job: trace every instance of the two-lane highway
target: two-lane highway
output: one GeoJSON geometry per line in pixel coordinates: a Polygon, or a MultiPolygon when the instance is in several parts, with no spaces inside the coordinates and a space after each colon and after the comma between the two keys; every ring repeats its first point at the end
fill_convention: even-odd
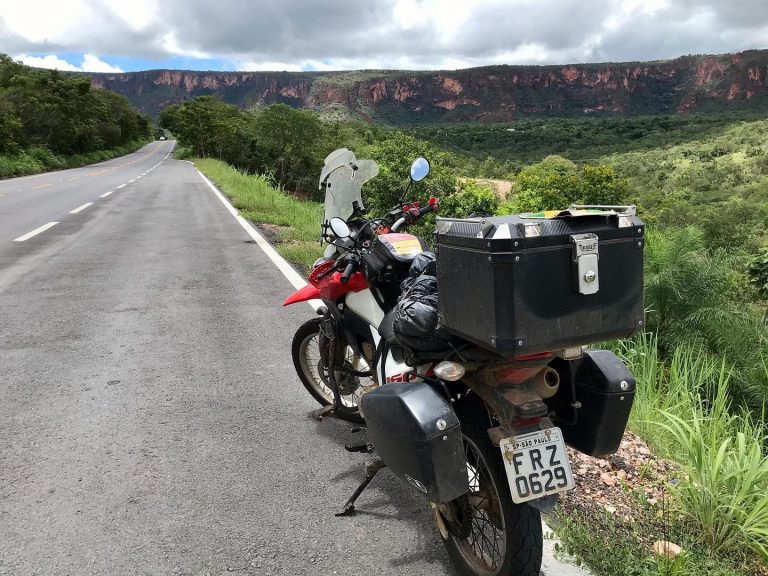
{"type": "MultiPolygon", "coordinates": [[[[292,286],[247,234],[190,163],[167,159],[172,143],[152,144],[136,154],[94,167],[0,182],[0,201],[0,575],[183,574],[439,575],[452,573],[425,502],[384,470],[360,499],[358,516],[338,519],[334,515],[363,477],[363,457],[343,451],[348,425],[330,418],[318,423],[307,416],[317,406],[301,386],[291,366],[290,345],[294,330],[313,314],[308,306],[280,307],[292,286]],[[51,221],[57,224],[21,241],[15,241],[51,221]]],[[[545,574],[567,574],[554,567],[545,574]]]]}
{"type": "Polygon", "coordinates": [[[52,222],[58,222],[77,209],[84,210],[86,206],[147,175],[151,169],[168,156],[173,146],[173,141],[154,142],[131,154],[101,163],[84,167],[0,181],[0,247],[5,240],[20,238],[52,222]]]}

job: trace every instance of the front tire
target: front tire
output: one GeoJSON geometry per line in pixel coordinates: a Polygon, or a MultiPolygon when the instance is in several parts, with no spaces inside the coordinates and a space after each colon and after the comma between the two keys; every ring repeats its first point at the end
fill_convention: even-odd
{"type": "MultiPolygon", "coordinates": [[[[308,392],[323,406],[334,404],[333,392],[327,378],[328,368],[323,361],[320,352],[320,340],[321,318],[313,318],[302,325],[294,335],[292,343],[292,358],[297,375],[308,392]]],[[[334,410],[341,418],[355,422],[362,422],[357,403],[357,397],[353,394],[342,396],[342,406],[334,410]]]]}
{"type": "Polygon", "coordinates": [[[491,443],[486,430],[491,427],[487,412],[478,400],[466,399],[463,406],[457,406],[463,434],[470,488],[469,496],[471,524],[468,537],[462,538],[455,534],[466,534],[467,530],[451,530],[443,540],[449,555],[460,574],[467,576],[539,576],[543,550],[542,526],[539,511],[526,504],[516,504],[512,501],[500,449],[491,443]]]}

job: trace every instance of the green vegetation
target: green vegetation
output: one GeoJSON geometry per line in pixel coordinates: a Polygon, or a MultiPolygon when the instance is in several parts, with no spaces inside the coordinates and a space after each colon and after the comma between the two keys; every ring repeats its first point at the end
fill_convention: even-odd
{"type": "Polygon", "coordinates": [[[138,113],[124,97],[108,91],[92,88],[90,78],[45,70],[35,70],[14,62],[6,55],[0,54],[0,178],[80,165],[110,158],[135,149],[151,137],[150,123],[148,118],[138,113]]]}
{"type": "Polygon", "coordinates": [[[508,165],[507,174],[517,171],[522,165],[540,160],[552,154],[557,154],[576,161],[594,160],[607,155],[632,151],[651,150],[703,139],[720,133],[734,122],[759,118],[753,113],[734,113],[643,116],[615,116],[599,118],[571,119],[563,118],[523,119],[503,124],[465,123],[455,124],[435,124],[411,129],[415,136],[474,160],[469,163],[477,176],[498,177],[502,174],[492,174],[481,164],[490,156],[508,165]]]}
{"type": "Polygon", "coordinates": [[[522,169],[515,178],[514,196],[499,209],[500,213],[507,214],[545,210],[556,210],[575,204],[615,205],[626,200],[628,188],[626,179],[618,177],[610,166],[586,164],[579,168],[573,162],[559,156],[549,156],[540,162],[522,169]]]}
{"type": "Polygon", "coordinates": [[[173,105],[164,109],[159,116],[159,124],[177,136],[181,145],[189,148],[193,157],[216,158],[248,173],[267,175],[275,185],[302,195],[316,196],[318,178],[326,155],[341,145],[341,135],[339,126],[323,124],[315,113],[304,110],[297,110],[281,103],[262,110],[243,111],[212,96],[201,96],[179,105],[173,105]]]}

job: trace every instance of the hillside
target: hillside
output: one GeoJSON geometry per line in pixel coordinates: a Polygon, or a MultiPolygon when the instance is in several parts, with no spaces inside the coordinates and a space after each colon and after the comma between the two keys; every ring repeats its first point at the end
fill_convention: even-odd
{"type": "Polygon", "coordinates": [[[115,74],[93,74],[93,84],[125,95],[139,109],[154,116],[164,107],[200,95],[214,94],[243,108],[283,102],[294,107],[314,109],[324,115],[337,118],[353,118],[400,126],[429,123],[467,121],[506,122],[522,117],[660,114],[768,108],[768,50],[753,50],[736,54],[687,56],[667,61],[589,64],[554,66],[493,66],[450,71],[248,72],[207,72],[160,70],[115,74]]]}

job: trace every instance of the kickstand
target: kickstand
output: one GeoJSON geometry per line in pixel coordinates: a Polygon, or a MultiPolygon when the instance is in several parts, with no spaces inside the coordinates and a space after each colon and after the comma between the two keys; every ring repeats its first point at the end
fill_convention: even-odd
{"type": "Polygon", "coordinates": [[[312,418],[318,421],[322,421],[324,417],[329,415],[333,413],[335,409],[335,407],[332,403],[312,412],[312,418]]]}
{"type": "Polygon", "coordinates": [[[375,457],[366,463],[366,467],[365,478],[345,504],[343,510],[335,514],[336,517],[353,515],[355,512],[355,502],[378,472],[378,471],[387,466],[380,457],[375,457]]]}

